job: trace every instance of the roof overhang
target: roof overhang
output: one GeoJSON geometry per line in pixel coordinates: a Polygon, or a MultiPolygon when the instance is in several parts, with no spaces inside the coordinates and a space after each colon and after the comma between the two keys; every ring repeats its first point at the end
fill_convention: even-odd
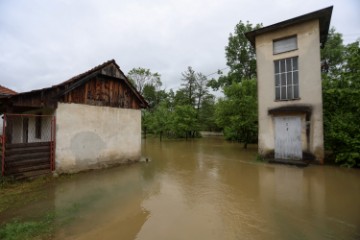
{"type": "Polygon", "coordinates": [[[312,20],[319,19],[320,29],[320,37],[321,47],[323,48],[326,42],[332,13],[333,6],[332,6],[316,11],[303,15],[290,19],[262,28],[249,32],[244,34],[251,43],[254,48],[255,46],[255,40],[257,36],[267,33],[275,31],[291,26],[303,23],[312,20]]]}
{"type": "Polygon", "coordinates": [[[277,115],[294,114],[306,114],[306,116],[310,116],[312,112],[312,107],[308,105],[288,105],[290,106],[285,106],[273,108],[268,110],[268,114],[271,115],[277,115]]]}

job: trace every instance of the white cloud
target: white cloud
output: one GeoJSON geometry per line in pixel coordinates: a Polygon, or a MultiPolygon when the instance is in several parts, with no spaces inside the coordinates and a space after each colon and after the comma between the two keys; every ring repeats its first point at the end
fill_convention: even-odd
{"type": "Polygon", "coordinates": [[[332,23],[338,31],[344,33],[345,40],[352,36],[360,36],[359,27],[360,21],[358,13],[359,7],[357,0],[312,1],[308,0],[299,1],[283,0],[270,1],[232,0],[215,1],[207,0],[156,0],[150,1],[140,0],[74,1],[66,0],[48,1],[42,0],[20,1],[2,0],[0,4],[0,84],[18,91],[25,91],[50,86],[61,82],[108,60],[114,58],[126,74],[133,67],[145,67],[161,74],[163,83],[168,89],[180,86],[181,73],[190,65],[196,70],[208,74],[226,66],[225,48],[229,34],[240,20],[267,25],[326,7],[333,4],[334,8],[332,23]]]}

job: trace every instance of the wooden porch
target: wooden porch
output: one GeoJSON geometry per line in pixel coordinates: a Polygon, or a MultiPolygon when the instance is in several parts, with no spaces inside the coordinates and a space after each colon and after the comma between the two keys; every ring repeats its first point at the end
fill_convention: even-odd
{"type": "Polygon", "coordinates": [[[0,145],[1,155],[3,158],[3,175],[6,176],[12,177],[16,179],[30,178],[42,175],[50,174],[52,170],[53,159],[52,146],[53,142],[38,142],[36,143],[22,143],[8,144],[0,145]]]}

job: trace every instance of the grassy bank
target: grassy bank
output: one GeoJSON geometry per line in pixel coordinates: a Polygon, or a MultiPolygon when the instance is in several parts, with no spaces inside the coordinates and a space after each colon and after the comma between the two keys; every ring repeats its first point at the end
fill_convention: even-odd
{"type": "Polygon", "coordinates": [[[63,175],[57,178],[49,177],[39,178],[34,180],[22,181],[17,181],[7,178],[0,178],[0,240],[17,240],[52,239],[56,229],[60,229],[66,225],[71,223],[78,217],[80,212],[90,208],[103,197],[102,191],[95,191],[90,195],[80,200],[76,201],[62,209],[58,208],[50,208],[43,204],[50,200],[53,201],[47,193],[46,188],[53,188],[54,184],[81,176],[77,174],[75,175],[63,175]],[[27,208],[29,212],[24,216],[16,211],[27,208]],[[33,204],[41,201],[41,211],[37,208],[33,209],[33,204]]]}

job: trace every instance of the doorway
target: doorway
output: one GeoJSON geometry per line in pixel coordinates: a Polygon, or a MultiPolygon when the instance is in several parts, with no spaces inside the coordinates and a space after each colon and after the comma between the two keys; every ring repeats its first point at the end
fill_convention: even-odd
{"type": "Polygon", "coordinates": [[[301,120],[300,116],[280,116],[275,118],[275,159],[290,159],[297,160],[302,159],[302,153],[301,130],[301,120]]]}

